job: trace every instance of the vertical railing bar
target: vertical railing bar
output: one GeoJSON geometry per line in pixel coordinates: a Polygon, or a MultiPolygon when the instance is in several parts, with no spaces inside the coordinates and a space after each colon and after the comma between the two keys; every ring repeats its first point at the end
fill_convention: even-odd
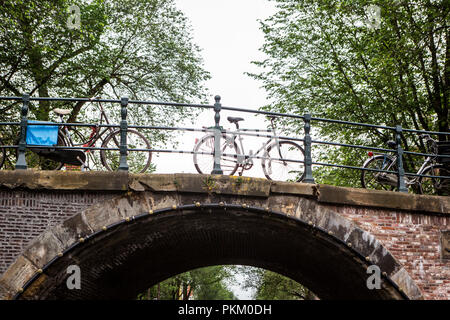
{"type": "Polygon", "coordinates": [[[22,98],[23,104],[21,110],[20,136],[17,161],[14,169],[22,170],[26,170],[27,166],[25,154],[26,150],[26,138],[28,122],[28,116],[30,97],[27,93],[22,98]]]}
{"type": "Polygon", "coordinates": [[[398,180],[397,184],[398,188],[398,192],[407,193],[408,193],[408,189],[406,188],[405,179],[405,173],[403,165],[403,154],[404,152],[401,144],[402,128],[403,127],[399,125],[397,126],[396,127],[396,133],[397,155],[397,163],[398,171],[397,176],[398,180]]]}
{"type": "Polygon", "coordinates": [[[312,140],[310,135],[311,123],[311,114],[307,112],[304,116],[304,126],[305,136],[304,140],[305,154],[305,176],[303,182],[306,183],[314,184],[315,182],[312,173],[312,159],[311,150],[312,140]]]}
{"type": "Polygon", "coordinates": [[[122,97],[121,100],[121,111],[120,134],[120,161],[118,170],[123,171],[128,171],[129,167],[127,161],[127,131],[128,127],[127,122],[127,113],[128,97],[122,97]]]}
{"type": "Polygon", "coordinates": [[[220,118],[221,104],[220,102],[221,98],[218,94],[216,97],[215,95],[215,102],[214,107],[215,115],[214,120],[215,118],[214,137],[214,166],[212,171],[211,174],[218,174],[222,175],[223,173],[223,169],[222,171],[220,163],[221,155],[221,141],[222,129],[220,126],[220,118]]]}

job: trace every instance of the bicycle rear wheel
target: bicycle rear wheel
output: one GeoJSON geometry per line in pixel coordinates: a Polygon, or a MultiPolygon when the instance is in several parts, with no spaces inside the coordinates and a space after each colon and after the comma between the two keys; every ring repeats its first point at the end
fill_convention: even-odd
{"type": "MultiPolygon", "coordinates": [[[[129,168],[129,172],[134,173],[143,173],[149,168],[152,155],[150,151],[134,151],[129,149],[150,149],[150,144],[146,138],[140,133],[134,130],[127,130],[127,146],[128,150],[127,155],[127,160],[129,168]]],[[[120,150],[101,150],[100,153],[102,163],[108,171],[117,171],[120,163],[120,150]]],[[[107,136],[102,144],[102,148],[119,149],[120,143],[120,131],[115,131],[107,136]]]]}
{"type": "MultiPolygon", "coordinates": [[[[194,148],[194,152],[198,152],[209,153],[207,154],[200,154],[194,153],[193,158],[195,167],[197,171],[201,174],[211,174],[214,166],[214,135],[206,135],[198,142],[194,148]]],[[[237,170],[239,166],[238,162],[236,157],[232,156],[222,156],[220,160],[220,164],[224,175],[233,175],[237,170]]],[[[227,142],[226,137],[223,137],[221,152],[232,155],[236,155],[240,154],[239,149],[235,141],[231,142],[227,142]]]]}
{"type": "MultiPolygon", "coordinates": [[[[425,177],[420,177],[418,181],[419,187],[419,193],[427,195],[444,195],[448,196],[450,191],[450,179],[437,178],[425,177]]],[[[423,175],[436,176],[447,176],[450,174],[450,170],[446,169],[443,165],[432,165],[424,170],[422,173],[423,175]]]]}
{"type": "MultiPolygon", "coordinates": [[[[51,146],[47,147],[45,146],[38,148],[27,148],[25,154],[28,168],[35,168],[39,170],[59,170],[64,167],[64,163],[58,160],[52,159],[52,154],[55,149],[52,150],[51,146]],[[40,148],[43,152],[40,152],[40,148]],[[44,155],[47,154],[47,156],[44,155]]],[[[58,147],[67,145],[64,134],[63,135],[59,130],[58,135],[57,145],[58,147]]],[[[18,157],[18,149],[16,149],[16,162],[18,157]]],[[[19,139],[16,141],[16,145],[19,145],[20,140],[19,139]]]]}
{"type": "Polygon", "coordinates": [[[302,147],[295,143],[290,141],[279,141],[279,150],[276,142],[267,147],[265,157],[270,159],[263,159],[261,163],[264,174],[269,180],[284,181],[299,182],[303,180],[305,175],[304,168],[304,163],[299,161],[304,161],[304,151],[302,147]]]}

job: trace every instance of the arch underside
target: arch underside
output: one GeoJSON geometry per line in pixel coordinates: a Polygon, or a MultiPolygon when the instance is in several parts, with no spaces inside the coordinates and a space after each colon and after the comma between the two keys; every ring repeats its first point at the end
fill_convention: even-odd
{"type": "Polygon", "coordinates": [[[94,237],[51,265],[45,272],[49,277],[47,281],[42,281],[29,298],[48,299],[134,299],[138,293],[155,284],[174,275],[199,267],[221,264],[236,264],[257,266],[283,274],[308,287],[322,299],[397,299],[403,296],[389,283],[383,280],[383,288],[379,290],[369,290],[365,284],[368,276],[366,272],[367,264],[345,246],[339,244],[327,235],[285,216],[268,213],[264,214],[232,209],[186,210],[162,213],[137,222],[121,224],[109,232],[94,237]],[[81,290],[69,290],[65,283],[67,265],[76,264],[81,268],[81,290]]]}

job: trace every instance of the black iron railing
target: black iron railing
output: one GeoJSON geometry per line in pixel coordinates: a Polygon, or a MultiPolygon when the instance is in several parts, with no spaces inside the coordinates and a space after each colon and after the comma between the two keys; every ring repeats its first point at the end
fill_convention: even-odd
{"type": "MultiPolygon", "coordinates": [[[[72,127],[90,127],[111,128],[120,131],[120,140],[117,148],[108,148],[92,146],[52,146],[51,148],[57,150],[102,150],[119,151],[121,159],[117,169],[125,171],[129,170],[127,155],[129,151],[163,153],[208,154],[213,155],[214,162],[211,174],[222,174],[221,158],[225,156],[237,158],[241,157],[265,160],[282,160],[290,162],[304,163],[304,174],[303,183],[314,183],[313,166],[320,166],[395,174],[397,178],[397,191],[406,192],[405,176],[434,178],[441,179],[450,179],[449,175],[427,175],[405,172],[403,158],[405,154],[426,157],[436,157],[436,154],[405,151],[402,146],[402,137],[404,133],[423,134],[450,136],[450,132],[439,132],[422,130],[406,129],[399,126],[393,127],[314,117],[308,113],[301,115],[290,114],[222,106],[220,102],[220,97],[216,96],[214,105],[129,100],[126,96],[119,100],[111,99],[61,98],[32,97],[25,95],[21,97],[0,97],[0,101],[14,101],[22,103],[20,122],[0,122],[0,132],[8,126],[20,126],[20,136],[17,144],[0,144],[0,150],[10,148],[16,149],[16,156],[15,170],[27,169],[27,161],[25,154],[27,149],[42,148],[34,145],[26,145],[27,126],[37,124],[28,122],[29,105],[31,101],[80,102],[100,102],[116,104],[120,105],[121,120],[119,124],[69,123],[62,122],[40,123],[37,125],[45,125],[72,127]],[[220,125],[222,110],[233,111],[283,118],[297,119],[304,122],[304,137],[293,137],[270,134],[254,133],[243,129],[239,130],[239,135],[273,138],[281,140],[299,141],[303,143],[304,151],[304,159],[282,159],[268,158],[266,154],[262,156],[231,154],[222,152],[221,143],[222,136],[237,134],[237,131],[226,131],[220,125]],[[207,128],[195,128],[164,126],[151,126],[128,124],[128,108],[130,104],[142,105],[205,109],[210,109],[214,111],[214,126],[207,128]],[[127,141],[127,133],[129,129],[142,130],[155,130],[178,131],[207,132],[214,135],[214,147],[213,152],[197,152],[189,150],[179,150],[144,148],[128,148],[127,141]],[[311,130],[316,122],[343,125],[355,126],[372,129],[388,130],[395,134],[396,149],[390,149],[329,141],[314,140],[311,136],[311,130]],[[325,145],[360,149],[386,153],[393,153],[396,157],[396,171],[328,163],[313,161],[312,145],[325,145]]],[[[439,159],[450,162],[450,154],[440,154],[439,159]]]]}

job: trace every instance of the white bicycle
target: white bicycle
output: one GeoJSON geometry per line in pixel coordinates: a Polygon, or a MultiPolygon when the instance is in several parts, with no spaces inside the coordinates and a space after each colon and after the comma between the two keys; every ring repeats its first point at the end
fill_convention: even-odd
{"type": "MultiPolygon", "coordinates": [[[[251,130],[239,128],[239,122],[244,120],[243,118],[233,117],[227,117],[228,121],[236,125],[236,131],[231,134],[222,134],[223,140],[221,144],[221,154],[220,164],[224,175],[233,175],[239,170],[238,174],[241,176],[245,170],[250,170],[254,164],[253,158],[260,158],[263,171],[267,179],[271,180],[301,182],[304,177],[304,150],[301,146],[294,142],[289,140],[282,140],[277,137],[274,122],[276,117],[270,116],[272,130],[251,130]],[[246,154],[243,142],[243,131],[258,131],[273,132],[273,136],[268,139],[255,153],[246,154]]],[[[194,164],[197,171],[201,174],[210,174],[213,168],[214,160],[214,134],[207,134],[197,142],[194,148],[194,164]],[[198,154],[197,152],[206,153],[204,154],[198,154]]]]}

